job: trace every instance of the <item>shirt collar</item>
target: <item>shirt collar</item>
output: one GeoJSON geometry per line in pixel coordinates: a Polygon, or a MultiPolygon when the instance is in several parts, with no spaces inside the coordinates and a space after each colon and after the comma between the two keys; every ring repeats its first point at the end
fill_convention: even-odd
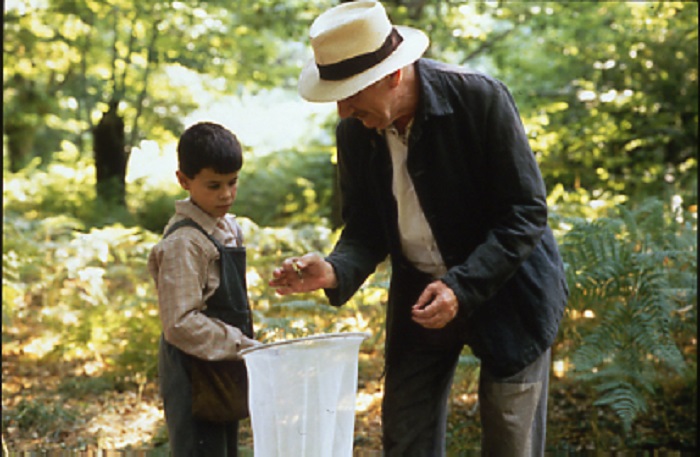
{"type": "Polygon", "coordinates": [[[403,134],[399,133],[399,132],[393,124],[386,128],[382,130],[378,130],[379,133],[385,135],[390,134],[395,135],[405,146],[408,142],[408,139],[414,122],[414,118],[412,118],[407,125],[403,134]]]}
{"type": "Polygon", "coordinates": [[[175,202],[175,212],[183,218],[190,218],[207,232],[211,235],[219,220],[219,218],[212,217],[200,208],[189,198],[175,202]]]}

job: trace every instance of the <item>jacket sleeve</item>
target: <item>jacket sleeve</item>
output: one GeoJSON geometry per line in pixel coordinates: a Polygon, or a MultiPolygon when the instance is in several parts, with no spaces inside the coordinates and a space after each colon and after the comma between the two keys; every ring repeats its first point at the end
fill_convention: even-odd
{"type": "Polygon", "coordinates": [[[500,290],[530,255],[539,242],[547,226],[546,193],[543,180],[531,149],[512,95],[503,84],[495,80],[486,80],[481,94],[483,105],[481,148],[484,158],[480,172],[484,189],[480,195],[483,199],[485,230],[480,243],[473,249],[464,262],[450,268],[442,280],[453,289],[463,309],[469,315],[500,290]]]}
{"type": "Polygon", "coordinates": [[[338,154],[338,168],[342,207],[342,216],[344,224],[339,240],[332,251],[326,259],[334,268],[338,284],[337,288],[324,290],[332,306],[341,306],[355,293],[365,280],[388,255],[387,243],[380,225],[380,216],[377,212],[376,203],[368,191],[370,187],[366,181],[368,173],[362,171],[367,164],[365,160],[370,146],[357,139],[359,135],[353,135],[351,122],[341,121],[336,130],[338,154]]]}

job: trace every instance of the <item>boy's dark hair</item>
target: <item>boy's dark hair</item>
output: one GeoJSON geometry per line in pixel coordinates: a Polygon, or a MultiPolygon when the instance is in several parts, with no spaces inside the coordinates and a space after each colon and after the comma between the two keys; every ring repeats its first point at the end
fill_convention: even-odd
{"type": "Polygon", "coordinates": [[[189,178],[193,178],[204,168],[211,168],[217,173],[224,174],[236,172],[241,169],[243,163],[242,148],[236,136],[226,128],[218,124],[210,122],[201,122],[188,127],[180,137],[177,148],[179,170],[189,178]]]}

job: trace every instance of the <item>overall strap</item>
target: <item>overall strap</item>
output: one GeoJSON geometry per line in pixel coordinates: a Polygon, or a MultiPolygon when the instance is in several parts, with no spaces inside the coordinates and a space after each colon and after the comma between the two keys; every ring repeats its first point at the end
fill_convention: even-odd
{"type": "Polygon", "coordinates": [[[253,337],[253,330],[251,313],[248,301],[245,273],[245,248],[241,247],[226,248],[192,219],[187,218],[173,223],[164,235],[164,239],[180,227],[188,226],[197,228],[213,242],[220,254],[221,269],[220,282],[219,286],[211,297],[207,301],[207,308],[201,312],[207,316],[217,318],[228,324],[241,329],[246,336],[253,337]]]}
{"type": "Polygon", "coordinates": [[[176,230],[183,227],[187,226],[197,228],[201,232],[209,239],[211,240],[220,251],[224,249],[220,242],[208,233],[198,224],[194,220],[190,218],[186,218],[176,222],[171,225],[163,236],[164,239],[171,234],[176,230]]]}

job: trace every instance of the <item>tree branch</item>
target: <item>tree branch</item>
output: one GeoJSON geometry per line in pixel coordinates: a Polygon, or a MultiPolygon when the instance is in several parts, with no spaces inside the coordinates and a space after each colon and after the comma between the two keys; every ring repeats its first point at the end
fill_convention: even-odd
{"type": "Polygon", "coordinates": [[[502,41],[516,29],[515,25],[514,27],[501,33],[496,35],[491,39],[487,41],[482,42],[480,46],[476,49],[470,53],[462,60],[462,66],[479,55],[492,48],[502,41]]]}
{"type": "Polygon", "coordinates": [[[118,38],[118,13],[119,9],[115,6],[113,9],[113,33],[114,35],[112,45],[112,70],[111,74],[112,92],[113,99],[115,98],[118,89],[117,82],[117,67],[116,63],[118,58],[117,44],[118,38]]]}
{"type": "Polygon", "coordinates": [[[141,10],[137,6],[135,10],[133,18],[131,21],[131,28],[125,61],[124,69],[122,73],[121,82],[120,94],[126,94],[126,85],[127,73],[132,62],[132,56],[134,51],[136,40],[136,35],[134,31],[136,23],[139,18],[141,10]]]}
{"type": "Polygon", "coordinates": [[[126,147],[127,162],[128,160],[132,149],[138,139],[138,122],[142,113],[144,101],[148,92],[148,86],[151,69],[153,65],[153,56],[155,56],[157,39],[159,35],[159,26],[163,19],[159,19],[153,24],[152,33],[147,50],[147,60],[143,75],[143,84],[136,103],[136,113],[134,117],[130,134],[130,138],[126,147]]]}

